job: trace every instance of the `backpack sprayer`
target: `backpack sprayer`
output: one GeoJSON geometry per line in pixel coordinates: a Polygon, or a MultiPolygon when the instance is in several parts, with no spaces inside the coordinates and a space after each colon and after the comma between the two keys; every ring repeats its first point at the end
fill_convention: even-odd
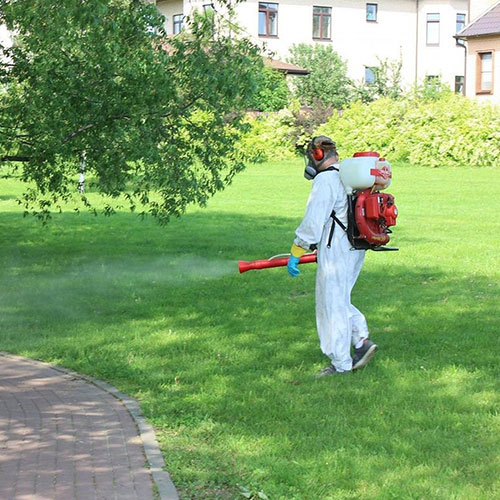
{"type": "MultiPolygon", "coordinates": [[[[359,152],[341,162],[338,167],[339,175],[347,193],[348,209],[348,220],[347,227],[337,218],[333,210],[331,215],[333,219],[332,228],[329,236],[328,247],[331,241],[335,225],[339,225],[346,233],[354,250],[395,251],[399,249],[385,246],[390,241],[391,227],[396,225],[397,211],[393,195],[379,192],[385,189],[391,184],[392,172],[388,161],[376,152],[359,152]]],[[[268,259],[249,262],[245,261],[239,261],[239,273],[251,270],[286,266],[288,262],[288,254],[283,254],[268,259]]],[[[300,258],[299,264],[317,262],[316,252],[306,254],[300,258]]]]}

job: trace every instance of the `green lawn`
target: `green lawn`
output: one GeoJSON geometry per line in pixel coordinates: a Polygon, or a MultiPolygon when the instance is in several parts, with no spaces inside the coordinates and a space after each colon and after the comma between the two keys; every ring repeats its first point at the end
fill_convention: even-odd
{"type": "Polygon", "coordinates": [[[451,500],[489,500],[500,498],[499,268],[500,169],[427,169],[395,166],[393,192],[400,214],[391,243],[400,247],[399,253],[369,253],[352,301],[364,312],[380,352],[370,367],[349,377],[316,380],[313,375],[326,364],[318,343],[314,320],[314,264],[304,265],[299,279],[289,279],[285,268],[237,274],[237,259],[252,260],[288,251],[303,211],[311,184],[303,179],[301,162],[250,166],[227,191],[216,196],[206,209],[194,209],[165,227],[125,212],[109,218],[74,213],[70,207],[44,227],[33,218],[24,218],[14,198],[22,191],[16,180],[0,180],[0,227],[2,235],[0,281],[0,349],[52,362],[105,380],[139,399],[146,417],[155,426],[169,471],[183,499],[239,499],[264,493],[271,500],[451,500]]]}

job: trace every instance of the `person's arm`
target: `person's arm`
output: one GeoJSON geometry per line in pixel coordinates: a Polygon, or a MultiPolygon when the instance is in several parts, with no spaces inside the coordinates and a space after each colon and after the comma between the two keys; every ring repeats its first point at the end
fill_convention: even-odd
{"type": "Polygon", "coordinates": [[[318,244],[321,238],[324,226],[330,217],[335,201],[335,193],[332,192],[331,185],[327,176],[331,174],[325,173],[316,177],[308,200],[304,217],[296,232],[296,236],[291,249],[291,256],[287,266],[289,274],[294,277],[301,273],[297,268],[300,257],[310,250],[312,245],[318,244]]]}
{"type": "Polygon", "coordinates": [[[306,250],[310,249],[312,245],[316,245],[320,242],[324,227],[330,217],[334,205],[336,201],[336,194],[332,187],[329,177],[332,173],[325,173],[317,176],[314,180],[313,186],[308,200],[303,220],[295,232],[296,236],[293,244],[306,250]]]}

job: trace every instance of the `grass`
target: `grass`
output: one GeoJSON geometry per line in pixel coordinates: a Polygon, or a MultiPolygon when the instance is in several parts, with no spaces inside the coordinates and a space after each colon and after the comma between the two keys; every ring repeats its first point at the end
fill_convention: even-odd
{"type": "Polygon", "coordinates": [[[22,188],[16,180],[0,180],[0,227],[3,237],[0,253],[0,349],[45,360],[106,380],[139,399],[146,417],[155,426],[170,474],[183,499],[235,499],[267,497],[271,500],[450,500],[489,500],[500,498],[499,335],[499,248],[497,238],[500,180],[499,169],[423,169],[402,165],[394,168],[393,192],[400,214],[391,243],[400,247],[398,253],[368,254],[352,300],[366,314],[373,337],[381,348],[374,363],[353,377],[316,380],[313,375],[324,365],[314,325],[314,264],[302,267],[302,275],[293,281],[283,268],[237,274],[237,259],[252,260],[288,251],[295,228],[301,220],[310,185],[302,177],[300,163],[254,165],[235,179],[233,186],[210,201],[208,209],[193,209],[164,228],[125,212],[109,218],[73,213],[69,206],[45,228],[32,218],[23,218],[15,200],[22,188]]]}

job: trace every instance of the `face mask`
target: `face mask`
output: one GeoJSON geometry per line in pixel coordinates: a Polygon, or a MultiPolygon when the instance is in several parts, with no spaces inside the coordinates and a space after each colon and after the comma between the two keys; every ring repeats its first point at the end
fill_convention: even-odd
{"type": "Polygon", "coordinates": [[[318,173],[314,167],[309,163],[307,163],[305,167],[304,173],[304,177],[308,180],[313,180],[314,178],[317,174],[318,173]]]}
{"type": "Polygon", "coordinates": [[[304,156],[305,165],[304,176],[307,180],[313,180],[314,178],[318,173],[314,165],[314,160],[311,156],[309,152],[306,152],[304,156]]]}

